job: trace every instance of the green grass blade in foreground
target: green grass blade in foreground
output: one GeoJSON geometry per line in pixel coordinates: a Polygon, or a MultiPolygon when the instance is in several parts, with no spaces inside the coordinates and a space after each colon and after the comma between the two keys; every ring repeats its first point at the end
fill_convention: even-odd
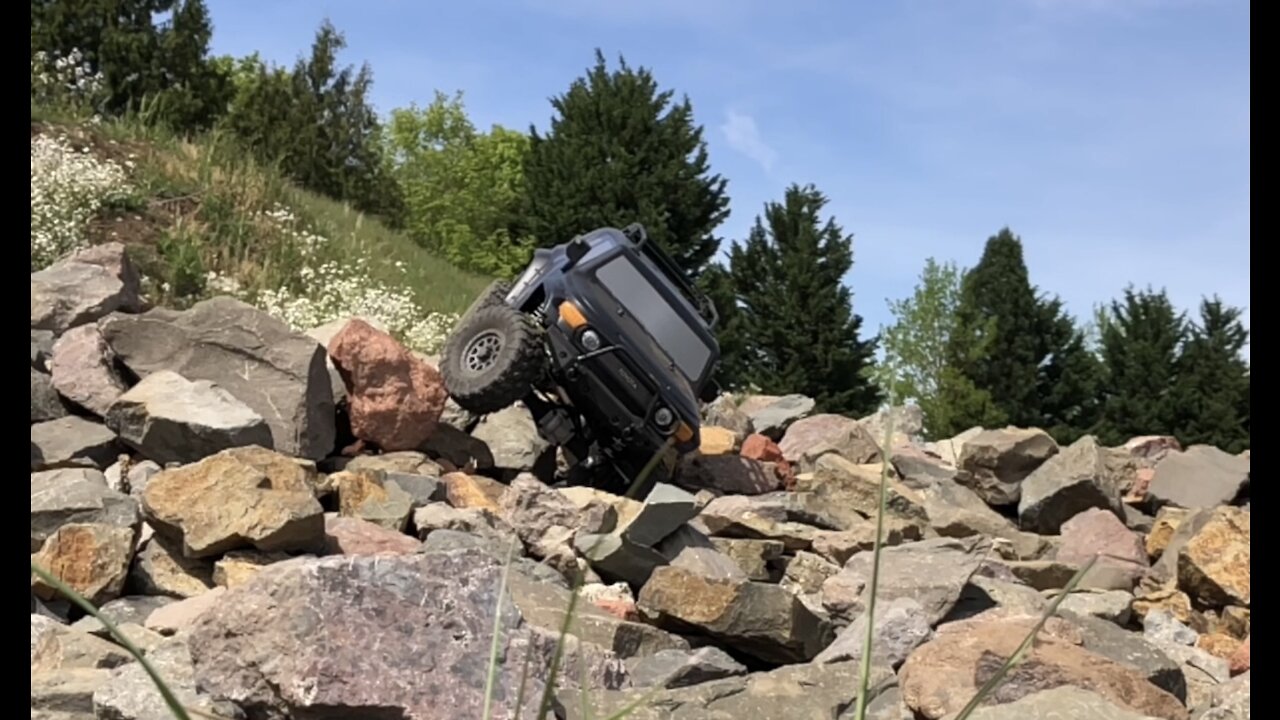
{"type": "MultiPolygon", "coordinates": [[[[539,708],[538,720],[546,720],[550,712],[558,673],[564,650],[565,641],[573,622],[583,582],[583,572],[577,571],[575,575],[569,602],[561,627],[539,708]]],[[[652,457],[633,481],[625,496],[634,499],[635,490],[642,486],[661,460],[664,453],[674,445],[674,438],[669,438],[652,457]]],[[[598,538],[596,543],[585,553],[591,556],[602,538],[598,538]]],[[[583,687],[579,692],[586,693],[587,689],[583,687]]]]}
{"type": "Polygon", "coordinates": [[[956,717],[955,720],[967,720],[983,701],[998,685],[1012,668],[1019,663],[1026,652],[1032,645],[1036,637],[1049,618],[1053,616],[1064,599],[1074,590],[1100,557],[1096,555],[1078,570],[1042,614],[1036,624],[1026,636],[1012,656],[1007,659],[977,692],[956,717]]]}
{"type": "Polygon", "coordinates": [[[510,570],[515,549],[516,538],[512,538],[505,561],[495,605],[495,616],[493,628],[493,636],[491,644],[483,710],[483,720],[489,720],[491,716],[493,695],[496,683],[496,678],[498,670],[498,656],[501,645],[500,640],[501,635],[503,602],[506,594],[510,570]]]}
{"type": "Polygon", "coordinates": [[[36,575],[45,583],[55,589],[88,614],[98,620],[107,630],[116,642],[132,655],[141,665],[151,678],[176,720],[190,720],[192,711],[202,717],[217,718],[216,716],[189,710],[182,705],[157,672],[145,658],[142,651],[126,638],[112,622],[98,612],[97,608],[73,589],[43,568],[33,560],[30,561],[31,572],[36,575]]]}
{"type": "Polygon", "coordinates": [[[873,544],[873,555],[869,597],[866,610],[867,626],[859,672],[859,685],[854,720],[865,720],[867,709],[867,698],[869,691],[875,628],[874,624],[881,558],[884,517],[886,513],[886,498],[894,429],[894,413],[893,399],[891,395],[887,415],[885,439],[882,449],[882,464],[879,482],[876,518],[876,531],[873,544]]]}

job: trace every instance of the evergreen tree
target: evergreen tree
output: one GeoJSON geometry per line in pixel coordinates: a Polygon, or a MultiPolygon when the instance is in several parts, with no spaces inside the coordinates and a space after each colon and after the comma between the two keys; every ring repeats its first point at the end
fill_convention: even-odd
{"type": "Polygon", "coordinates": [[[357,71],[349,66],[339,69],[336,54],[345,47],[345,38],[326,20],[318,31],[309,57],[299,60],[291,72],[257,61],[232,80],[238,91],[226,125],[265,161],[278,163],[283,171],[302,186],[335,199],[348,201],[361,210],[384,215],[393,220],[402,216],[403,199],[391,175],[382,143],[382,127],[368,99],[373,74],[366,64],[357,71]]]}
{"type": "Polygon", "coordinates": [[[1238,308],[1227,306],[1215,297],[1202,301],[1200,308],[1200,323],[1191,326],[1179,357],[1175,399],[1177,418],[1175,434],[1183,445],[1208,444],[1236,454],[1249,447],[1248,421],[1250,384],[1249,367],[1241,355],[1249,334],[1240,320],[1242,311],[1238,308]]]}
{"type": "Polygon", "coordinates": [[[1165,291],[1136,291],[1131,287],[1125,289],[1123,299],[1111,302],[1110,316],[1102,330],[1101,347],[1106,374],[1102,423],[1098,434],[1105,443],[1118,445],[1138,435],[1170,433],[1175,429],[1177,418],[1174,388],[1177,380],[1179,351],[1185,334],[1185,316],[1175,310],[1165,291]]]}
{"type": "Polygon", "coordinates": [[[1042,358],[1037,366],[1036,421],[1028,424],[1047,430],[1060,444],[1068,444],[1094,429],[1100,418],[1101,405],[1098,399],[1101,377],[1101,365],[1090,351],[1085,333],[1064,310],[1058,298],[1039,300],[1042,316],[1037,357],[1042,358]]]}
{"type": "Polygon", "coordinates": [[[852,266],[852,236],[846,236],[833,218],[821,223],[819,214],[828,201],[814,186],[792,186],[787,189],[783,203],[768,203],[743,244],[733,244],[729,279],[736,305],[724,345],[737,353],[726,362],[739,384],[752,384],[767,393],[802,393],[816,399],[819,411],[858,415],[874,412],[881,400],[880,391],[868,375],[877,340],[860,340],[861,317],[853,313],[851,292],[841,281],[852,266]]]}
{"type": "Polygon", "coordinates": [[[724,389],[743,389],[740,379],[746,375],[747,370],[743,364],[747,357],[747,350],[750,346],[742,328],[742,316],[738,309],[733,277],[727,267],[720,263],[711,263],[698,279],[698,283],[714,304],[718,317],[716,331],[721,357],[716,374],[717,381],[724,389]]]}
{"type": "Polygon", "coordinates": [[[78,49],[93,72],[101,73],[105,84],[104,112],[115,114],[147,107],[154,118],[181,130],[207,129],[224,110],[232,92],[226,78],[206,56],[212,28],[204,0],[31,0],[31,52],[44,51],[63,58],[78,49]],[[154,18],[163,12],[172,14],[167,22],[158,26],[154,18]]]}
{"type": "Polygon", "coordinates": [[[974,381],[953,365],[947,365],[941,374],[938,394],[931,407],[933,414],[929,431],[931,439],[939,440],[955,436],[973,427],[992,428],[1002,427],[1008,424],[1008,418],[1004,411],[994,402],[989,391],[976,385],[974,381]]]}
{"type": "MultiPolygon", "coordinates": [[[[1040,359],[1038,336],[1044,325],[1044,312],[1029,279],[1020,240],[1006,227],[988,240],[980,260],[963,278],[957,311],[956,328],[950,339],[948,350],[948,363],[977,387],[986,391],[1009,423],[1028,427],[1037,421],[1037,376],[1040,359]]],[[[955,421],[960,429],[981,424],[980,418],[958,414],[955,421]]]]}
{"type": "Polygon", "coordinates": [[[623,227],[633,222],[643,223],[651,239],[662,245],[691,276],[697,277],[716,253],[720,240],[713,233],[729,213],[725,179],[710,173],[702,127],[694,123],[691,103],[685,98],[674,104],[672,91],[660,91],[651,73],[644,68],[632,69],[621,58],[619,70],[608,71],[603,55],[597,50],[595,67],[551,102],[557,114],[545,136],[531,127],[531,148],[525,164],[524,232],[548,247],[601,226],[623,227]]]}

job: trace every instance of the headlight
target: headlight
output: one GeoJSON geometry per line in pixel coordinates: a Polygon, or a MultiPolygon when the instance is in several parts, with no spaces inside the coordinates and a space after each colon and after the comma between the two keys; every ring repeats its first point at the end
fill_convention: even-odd
{"type": "Polygon", "coordinates": [[[674,420],[673,412],[667,408],[663,407],[657,410],[654,415],[654,420],[657,425],[662,428],[668,428],[674,420]]]}
{"type": "Polygon", "coordinates": [[[581,336],[581,342],[584,348],[588,351],[593,351],[598,350],[601,346],[601,339],[595,331],[588,329],[583,332],[581,336]]]}

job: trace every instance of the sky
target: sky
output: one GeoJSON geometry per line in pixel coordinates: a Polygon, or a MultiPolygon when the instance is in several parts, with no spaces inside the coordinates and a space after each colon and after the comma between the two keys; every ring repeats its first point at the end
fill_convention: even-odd
{"type": "Polygon", "coordinates": [[[727,177],[732,213],[719,232],[727,241],[743,238],[766,202],[780,200],[787,185],[814,183],[830,200],[825,211],[854,236],[854,266],[847,278],[868,334],[893,321],[885,301],[910,295],[927,257],[972,267],[988,238],[1006,226],[1021,237],[1032,284],[1063,299],[1071,313],[1087,321],[1095,305],[1119,296],[1126,286],[1162,288],[1194,318],[1201,297],[1215,294],[1249,315],[1249,4],[1247,0],[671,0],[471,0],[467,3],[394,0],[208,0],[214,22],[213,53],[243,55],[257,50],[265,59],[292,64],[306,49],[326,16],[348,39],[343,63],[370,63],[374,76],[373,100],[380,112],[431,101],[434,91],[461,92],[477,127],[548,128],[552,112],[550,101],[593,64],[595,50],[651,70],[661,87],[690,98],[697,122],[703,125],[713,171],[727,177]]]}

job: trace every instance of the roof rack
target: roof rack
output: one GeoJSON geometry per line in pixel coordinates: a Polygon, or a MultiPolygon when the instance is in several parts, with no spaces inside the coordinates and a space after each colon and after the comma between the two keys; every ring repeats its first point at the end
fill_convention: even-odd
{"type": "Polygon", "coordinates": [[[714,328],[719,320],[718,313],[712,300],[696,286],[658,243],[650,241],[644,228],[640,223],[633,223],[622,230],[623,234],[641,249],[643,253],[653,261],[668,279],[672,281],[685,297],[697,310],[699,314],[710,328],[714,328]]]}

